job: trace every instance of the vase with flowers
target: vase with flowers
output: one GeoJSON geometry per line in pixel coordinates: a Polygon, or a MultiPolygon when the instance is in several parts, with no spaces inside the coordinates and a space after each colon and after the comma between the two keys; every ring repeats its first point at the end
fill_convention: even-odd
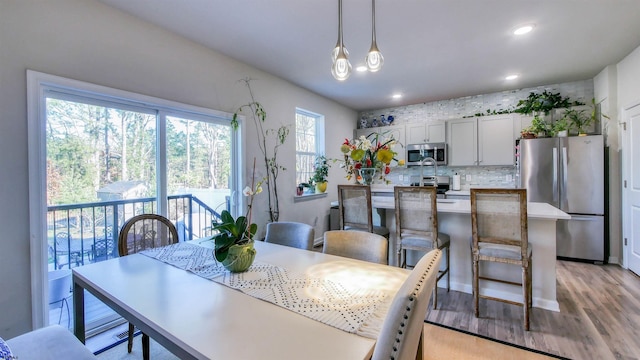
{"type": "Polygon", "coordinates": [[[255,184],[255,158],[254,161],[251,187],[247,186],[242,193],[249,198],[246,215],[234,219],[230,212],[225,209],[221,214],[221,219],[214,219],[212,225],[213,231],[217,233],[212,237],[215,243],[214,252],[215,259],[223,264],[226,269],[232,272],[244,272],[250,267],[255,258],[256,252],[253,238],[257,230],[257,225],[251,222],[252,206],[254,196],[262,192],[262,180],[255,184]]]}
{"type": "Polygon", "coordinates": [[[347,138],[341,146],[341,151],[344,156],[344,160],[341,165],[347,173],[346,177],[349,181],[354,177],[359,184],[370,185],[376,178],[387,184],[391,182],[385,177],[390,173],[392,162],[395,161],[399,166],[403,166],[403,161],[396,159],[397,153],[392,149],[397,142],[392,136],[387,136],[387,133],[373,133],[351,140],[347,138]]]}

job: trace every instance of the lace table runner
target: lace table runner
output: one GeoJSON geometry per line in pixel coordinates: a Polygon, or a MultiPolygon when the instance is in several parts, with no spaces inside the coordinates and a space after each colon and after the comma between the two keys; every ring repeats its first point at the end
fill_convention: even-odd
{"type": "Polygon", "coordinates": [[[212,249],[186,243],[178,243],[164,247],[145,250],[140,253],[202,277],[222,284],[256,298],[266,301],[347,332],[375,339],[379,332],[387,310],[390,304],[391,298],[386,292],[368,289],[354,289],[339,282],[291,272],[284,268],[256,261],[245,273],[231,273],[214,259],[212,249]]]}

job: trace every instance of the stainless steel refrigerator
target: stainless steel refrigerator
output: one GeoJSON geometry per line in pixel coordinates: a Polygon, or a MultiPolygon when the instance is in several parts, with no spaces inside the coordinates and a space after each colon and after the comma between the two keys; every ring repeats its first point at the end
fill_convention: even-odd
{"type": "Polygon", "coordinates": [[[557,220],[557,257],[587,260],[599,263],[605,262],[606,251],[605,190],[605,149],[602,135],[591,136],[556,138],[524,139],[519,141],[519,186],[527,189],[528,202],[546,202],[571,215],[571,220],[557,220]]]}

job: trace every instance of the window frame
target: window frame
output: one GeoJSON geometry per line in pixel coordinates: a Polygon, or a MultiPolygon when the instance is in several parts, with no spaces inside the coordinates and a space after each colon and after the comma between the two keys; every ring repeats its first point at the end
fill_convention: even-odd
{"type": "MultiPolygon", "coordinates": [[[[296,117],[300,115],[313,118],[315,127],[315,152],[298,151],[297,145],[295,151],[296,161],[296,165],[295,180],[297,186],[298,184],[298,174],[299,176],[298,167],[298,162],[297,164],[298,155],[312,155],[316,156],[325,154],[325,119],[324,115],[316,113],[311,111],[296,107],[296,117]]],[[[296,146],[297,144],[298,129],[296,127],[295,135],[296,133],[296,146]]],[[[297,118],[296,120],[296,126],[297,124],[297,118]]]]}

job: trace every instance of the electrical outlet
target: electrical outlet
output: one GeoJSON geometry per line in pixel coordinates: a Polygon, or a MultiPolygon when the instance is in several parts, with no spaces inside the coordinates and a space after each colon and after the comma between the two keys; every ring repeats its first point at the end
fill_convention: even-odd
{"type": "Polygon", "coordinates": [[[466,174],[468,175],[465,175],[465,181],[467,182],[471,182],[472,180],[472,176],[470,174],[466,174]]]}
{"type": "Polygon", "coordinates": [[[511,174],[507,174],[506,176],[506,180],[507,182],[511,182],[512,180],[512,176],[511,174]]]}
{"type": "Polygon", "coordinates": [[[398,174],[398,179],[399,181],[403,181],[404,179],[404,177],[401,173],[399,176],[398,174]]]}

